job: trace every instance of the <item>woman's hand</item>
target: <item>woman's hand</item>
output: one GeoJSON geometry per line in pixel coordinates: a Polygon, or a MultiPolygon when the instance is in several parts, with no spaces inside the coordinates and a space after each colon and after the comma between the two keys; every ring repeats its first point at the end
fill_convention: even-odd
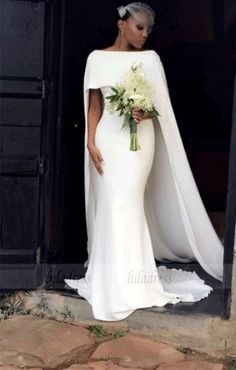
{"type": "Polygon", "coordinates": [[[141,123],[141,122],[144,118],[145,112],[141,109],[137,108],[133,108],[132,111],[132,117],[136,122],[137,124],[141,123]]]}
{"type": "Polygon", "coordinates": [[[103,175],[103,171],[102,164],[104,161],[100,151],[95,145],[96,144],[88,144],[87,147],[94,164],[95,167],[100,175],[103,175]]]}
{"type": "Polygon", "coordinates": [[[151,115],[147,113],[146,113],[141,109],[137,108],[133,108],[132,111],[132,117],[138,124],[141,123],[142,120],[147,119],[153,119],[153,115],[151,115]]]}

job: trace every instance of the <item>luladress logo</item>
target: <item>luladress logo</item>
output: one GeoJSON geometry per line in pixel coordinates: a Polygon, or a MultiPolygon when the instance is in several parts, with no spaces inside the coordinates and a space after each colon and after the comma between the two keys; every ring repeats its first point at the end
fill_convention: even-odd
{"type": "Polygon", "coordinates": [[[48,285],[49,283],[56,284],[60,284],[64,283],[64,280],[65,278],[70,279],[79,279],[84,276],[81,275],[77,273],[79,272],[73,270],[68,274],[67,274],[62,270],[54,271],[53,269],[49,269],[45,278],[45,281],[48,285]]]}
{"type": "Polygon", "coordinates": [[[159,281],[160,282],[161,280],[166,282],[167,283],[171,281],[172,280],[170,276],[160,276],[157,271],[154,271],[151,273],[146,274],[143,270],[139,271],[138,273],[134,273],[134,272],[135,271],[131,270],[128,275],[128,280],[127,278],[128,283],[135,284],[151,284],[155,283],[159,281]]]}

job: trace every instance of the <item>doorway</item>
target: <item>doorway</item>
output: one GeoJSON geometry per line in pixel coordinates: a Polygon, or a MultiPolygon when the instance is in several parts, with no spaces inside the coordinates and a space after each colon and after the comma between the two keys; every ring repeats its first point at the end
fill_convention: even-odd
{"type": "MultiPolygon", "coordinates": [[[[224,230],[226,202],[233,91],[233,62],[231,55],[233,44],[232,32],[234,26],[229,14],[234,2],[203,0],[198,2],[178,0],[149,1],[157,14],[157,24],[148,42],[147,48],[153,48],[159,53],[164,65],[173,106],[188,158],[197,184],[205,206],[220,238],[224,240],[224,230]]],[[[63,203],[64,231],[64,246],[59,259],[65,264],[80,267],[76,271],[80,274],[84,273],[83,262],[87,259],[86,242],[86,231],[84,201],[84,175],[83,171],[84,149],[83,75],[87,56],[90,51],[111,45],[116,34],[116,19],[115,8],[121,4],[117,1],[108,3],[103,0],[98,3],[72,1],[64,3],[63,100],[63,115],[62,142],[64,154],[62,163],[65,187],[63,203]]],[[[221,283],[205,273],[198,263],[179,264],[171,263],[171,266],[191,271],[195,270],[201,278],[215,288],[213,293],[205,300],[193,304],[165,305],[168,311],[181,313],[200,312],[218,315],[222,312],[223,296],[221,283]]]]}

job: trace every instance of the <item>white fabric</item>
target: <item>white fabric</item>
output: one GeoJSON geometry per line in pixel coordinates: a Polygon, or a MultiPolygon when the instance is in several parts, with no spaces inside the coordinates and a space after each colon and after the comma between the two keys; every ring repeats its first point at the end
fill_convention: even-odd
{"type": "Polygon", "coordinates": [[[85,278],[74,280],[65,278],[65,282],[73,288],[91,304],[94,317],[100,320],[121,320],[131,314],[135,309],[154,306],[162,306],[168,303],[176,303],[180,301],[194,302],[208,296],[212,289],[194,272],[187,272],[180,269],[169,269],[163,266],[157,268],[154,260],[184,262],[197,261],[208,274],[221,281],[223,277],[223,247],[209,219],[196,186],[185,152],[179,132],[170,99],[163,66],[158,54],[154,50],[121,52],[94,50],[87,59],[84,81],[84,104],[86,121],[85,132],[85,187],[86,217],[88,236],[88,259],[84,265],[88,267],[85,278]],[[104,175],[100,176],[94,166],[87,149],[87,126],[88,94],[90,88],[100,88],[104,97],[109,94],[109,87],[120,81],[122,74],[131,66],[132,62],[142,62],[148,79],[155,85],[156,90],[154,102],[160,114],[160,118],[153,120],[145,120],[138,125],[138,139],[142,149],[135,152],[129,151],[129,128],[120,130],[123,118],[116,115],[110,115],[105,109],[96,129],[95,141],[104,159],[104,175]]]}

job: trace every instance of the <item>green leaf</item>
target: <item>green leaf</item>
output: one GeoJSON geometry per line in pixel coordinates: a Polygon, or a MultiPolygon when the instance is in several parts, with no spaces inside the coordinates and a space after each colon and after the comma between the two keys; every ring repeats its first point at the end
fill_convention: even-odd
{"type": "Polygon", "coordinates": [[[128,112],[125,114],[125,118],[128,122],[129,121],[131,117],[132,117],[130,112],[128,112]]]}
{"type": "Polygon", "coordinates": [[[123,109],[121,109],[119,116],[122,116],[123,114],[123,109]]]}
{"type": "Polygon", "coordinates": [[[124,118],[124,119],[121,129],[122,129],[127,126],[129,126],[129,120],[126,119],[126,115],[124,118]]]}
{"type": "Polygon", "coordinates": [[[123,109],[123,105],[122,102],[119,102],[118,106],[116,110],[120,110],[123,109]]]}
{"type": "Polygon", "coordinates": [[[156,109],[154,108],[151,110],[150,110],[146,112],[154,117],[159,116],[160,116],[160,115],[156,109]]]}
{"type": "Polygon", "coordinates": [[[115,91],[113,92],[118,93],[118,91],[115,87],[111,87],[112,91],[115,91]]]}
{"type": "Polygon", "coordinates": [[[113,96],[113,99],[112,97],[111,102],[115,102],[115,101],[119,100],[117,96],[113,96]]]}

